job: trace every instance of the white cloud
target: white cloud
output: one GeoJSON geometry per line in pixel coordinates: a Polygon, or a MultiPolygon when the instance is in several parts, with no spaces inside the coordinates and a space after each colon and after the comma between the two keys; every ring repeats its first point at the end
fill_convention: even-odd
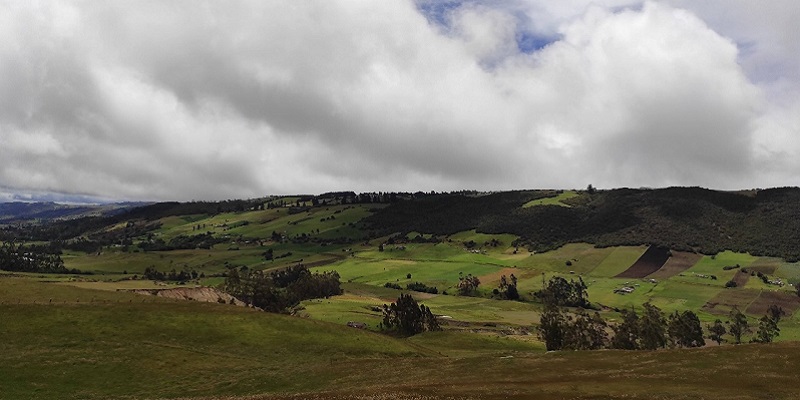
{"type": "Polygon", "coordinates": [[[209,199],[334,190],[407,190],[502,189],[535,187],[632,186],[677,184],[734,187],[793,184],[800,166],[792,162],[800,148],[789,146],[797,132],[794,75],[780,71],[795,60],[779,58],[780,49],[792,45],[768,42],[789,28],[767,29],[736,16],[729,20],[709,17],[710,9],[674,2],[697,10],[685,11],[664,5],[634,1],[589,2],[542,2],[469,3],[448,13],[450,28],[443,30],[428,21],[411,2],[344,2],[302,3],[195,1],[161,2],[64,2],[52,3],[0,3],[0,185],[21,190],[41,190],[136,199],[209,199]],[[520,53],[517,44],[521,29],[560,39],[534,54],[520,53]],[[754,60],[768,59],[781,68],[761,76],[754,60]],[[731,35],[739,25],[747,28],[741,37],[753,42],[743,56],[739,38],[731,35]]]}

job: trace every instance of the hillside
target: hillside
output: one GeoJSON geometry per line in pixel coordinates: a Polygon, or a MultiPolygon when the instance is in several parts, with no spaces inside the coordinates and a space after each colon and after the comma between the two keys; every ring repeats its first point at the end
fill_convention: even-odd
{"type": "MultiPolygon", "coordinates": [[[[800,300],[793,285],[800,284],[800,264],[793,259],[800,189],[776,189],[734,193],[692,188],[671,188],[658,190],[469,192],[442,194],[357,194],[350,192],[218,202],[158,203],[114,215],[4,227],[0,233],[22,250],[3,245],[0,260],[12,272],[0,272],[0,390],[8,398],[195,398],[249,396],[256,398],[457,398],[790,398],[800,359],[794,357],[800,334],[800,300]],[[707,339],[692,350],[672,344],[656,351],[546,351],[538,331],[545,308],[536,293],[555,278],[583,281],[590,308],[608,323],[609,339],[629,309],[641,312],[645,302],[667,315],[689,311],[696,315],[705,339],[718,318],[727,327],[733,310],[740,310],[749,325],[742,342],[754,339],[761,319],[773,304],[784,310],[773,344],[732,345],[734,337],[725,333],[721,346],[707,339]],[[245,307],[218,291],[229,277],[262,272],[267,276],[300,266],[319,274],[336,272],[342,293],[298,300],[272,314],[245,307]],[[382,331],[382,305],[394,302],[403,292],[429,308],[444,331],[404,337],[382,331]],[[64,268],[35,269],[36,253],[64,268]],[[463,293],[458,286],[467,275],[481,282],[472,291],[463,293]],[[505,295],[511,280],[519,298],[505,295]]],[[[574,319],[581,310],[567,306],[565,314],[574,319]]]]}
{"type": "Polygon", "coordinates": [[[513,345],[513,341],[472,340],[460,334],[437,332],[401,339],[324,322],[264,313],[229,305],[199,303],[76,288],[60,284],[0,277],[4,290],[0,296],[0,388],[4,399],[216,398],[269,399],[381,399],[385,398],[430,399],[477,398],[544,399],[653,398],[692,399],[794,398],[800,350],[797,343],[711,347],[703,349],[644,352],[605,351],[543,353],[513,345]],[[462,348],[458,355],[441,352],[448,348],[462,348]]]}
{"type": "Polygon", "coordinates": [[[800,240],[800,188],[786,188],[741,192],[722,192],[705,189],[678,187],[652,190],[620,189],[590,193],[584,192],[563,201],[572,207],[546,205],[522,207],[527,201],[541,196],[540,192],[504,192],[478,197],[451,195],[429,197],[419,201],[398,203],[366,219],[368,226],[380,234],[417,231],[445,235],[471,229],[487,233],[510,233],[520,236],[520,243],[538,251],[550,250],[572,242],[585,242],[606,246],[653,244],[678,250],[712,254],[727,250],[750,253],[754,255],[780,257],[793,261],[800,259],[800,248],[796,245],[800,240]]]}

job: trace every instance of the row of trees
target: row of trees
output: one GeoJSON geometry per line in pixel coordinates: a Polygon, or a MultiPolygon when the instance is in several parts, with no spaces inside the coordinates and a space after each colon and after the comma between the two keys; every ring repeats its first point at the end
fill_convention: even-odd
{"type": "Polygon", "coordinates": [[[174,268],[167,272],[158,271],[153,265],[145,269],[143,276],[145,279],[161,281],[174,281],[183,282],[201,277],[204,277],[204,274],[200,273],[193,269],[184,268],[183,270],[177,272],[174,268]]]}
{"type": "Polygon", "coordinates": [[[138,245],[143,251],[166,251],[182,249],[209,249],[218,243],[224,242],[229,239],[218,237],[214,237],[212,233],[208,232],[196,235],[180,235],[173,238],[167,242],[160,238],[154,238],[152,234],[148,235],[147,240],[141,241],[138,245]]]}
{"type": "Polygon", "coordinates": [[[632,350],[644,349],[651,350],[668,347],[699,347],[704,345],[703,331],[699,319],[693,311],[675,312],[667,316],[656,306],[645,302],[641,316],[634,309],[621,311],[622,322],[610,326],[597,312],[590,314],[583,310],[578,310],[573,316],[554,304],[548,304],[541,317],[539,331],[541,337],[545,342],[547,350],[589,350],[605,348],[632,350]],[[613,335],[609,336],[609,327],[613,335]]]}
{"type": "MultiPolygon", "coordinates": [[[[735,344],[742,343],[744,335],[753,333],[749,322],[746,316],[735,306],[729,314],[729,319],[725,324],[718,318],[713,325],[707,326],[710,339],[720,344],[724,341],[723,336],[727,333],[731,335],[735,344]]],[[[786,313],[780,306],[773,304],[768,308],[767,312],[759,321],[755,335],[751,338],[750,342],[757,343],[771,343],[780,333],[779,322],[786,313]]]]}
{"type": "MultiPolygon", "coordinates": [[[[694,312],[687,310],[666,315],[656,306],[648,302],[643,304],[641,314],[637,313],[634,309],[621,311],[621,322],[611,326],[596,312],[590,315],[584,310],[580,309],[571,315],[555,304],[547,304],[540,321],[539,333],[548,350],[589,350],[605,348],[632,350],[652,350],[669,347],[702,347],[705,343],[704,332],[698,317],[694,312]],[[609,329],[613,335],[609,336],[609,329]]],[[[747,317],[735,307],[730,314],[730,320],[725,324],[719,319],[707,327],[710,339],[720,344],[724,341],[723,337],[727,332],[732,336],[735,343],[741,343],[744,335],[751,332],[747,317]]],[[[779,306],[772,305],[765,316],[760,319],[758,328],[750,342],[768,343],[773,341],[779,334],[778,322],[785,313],[779,306]]]]}
{"type": "Polygon", "coordinates": [[[304,265],[297,265],[284,269],[271,272],[266,272],[258,270],[251,270],[246,267],[230,268],[227,272],[222,288],[226,292],[249,305],[257,307],[269,312],[288,312],[290,308],[296,306],[300,301],[315,298],[324,298],[342,293],[339,274],[334,271],[319,273],[311,273],[304,265]]]}

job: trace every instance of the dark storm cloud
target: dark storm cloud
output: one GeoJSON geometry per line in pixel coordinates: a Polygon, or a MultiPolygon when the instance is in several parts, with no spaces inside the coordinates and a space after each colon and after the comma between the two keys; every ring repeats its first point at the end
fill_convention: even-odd
{"type": "MultiPolygon", "coordinates": [[[[59,192],[136,199],[213,199],[334,190],[436,190],[546,187],[695,185],[723,188],[796,184],[800,105],[796,93],[796,54],[781,56],[781,50],[796,47],[781,34],[789,29],[751,22],[742,16],[749,5],[739,1],[727,20],[712,12],[723,4],[673,1],[671,5],[630,1],[586,2],[543,1],[453,2],[444,8],[429,9],[429,2],[231,2],[215,1],[0,2],[0,185],[21,192],[59,192]]],[[[761,13],[780,19],[780,5],[761,13]]]]}

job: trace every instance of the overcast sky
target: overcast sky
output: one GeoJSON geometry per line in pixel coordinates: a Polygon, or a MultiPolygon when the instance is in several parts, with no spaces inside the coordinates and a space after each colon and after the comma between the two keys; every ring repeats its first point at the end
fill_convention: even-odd
{"type": "Polygon", "coordinates": [[[723,189],[800,185],[800,8],[795,0],[723,0],[642,2],[634,0],[378,1],[228,1],[171,0],[167,1],[30,1],[0,0],[0,199],[71,195],[133,200],[205,200],[338,190],[377,191],[555,188],[692,185],[723,189]]]}

